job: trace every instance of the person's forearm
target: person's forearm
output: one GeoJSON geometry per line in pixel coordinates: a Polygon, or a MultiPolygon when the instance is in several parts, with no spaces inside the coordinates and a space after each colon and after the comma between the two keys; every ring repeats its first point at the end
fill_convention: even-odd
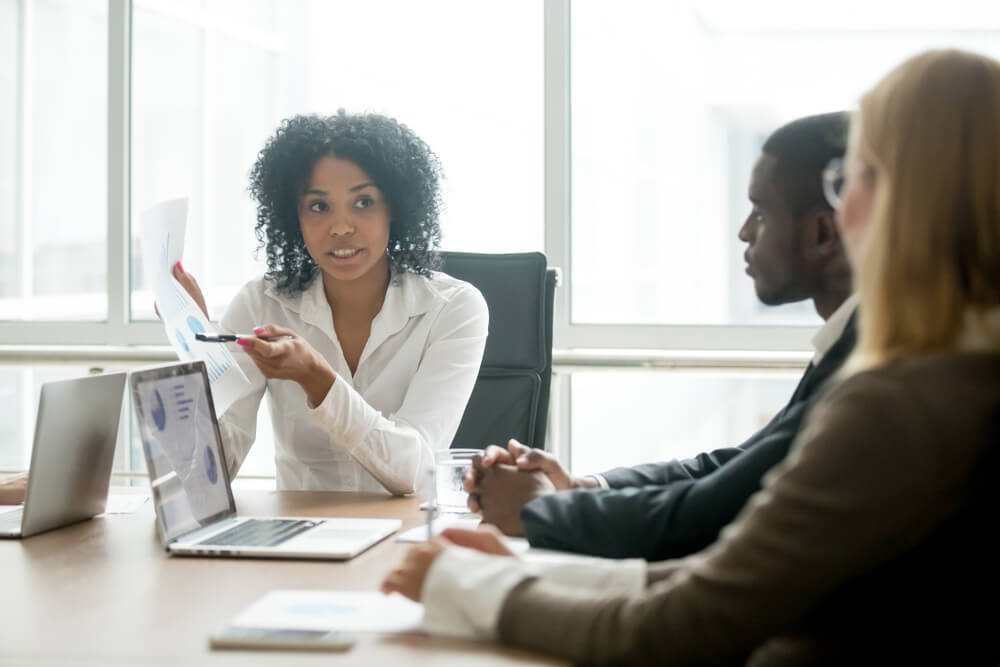
{"type": "Polygon", "coordinates": [[[13,505],[22,503],[26,487],[27,479],[26,475],[22,473],[6,479],[0,480],[0,505],[13,505]]]}
{"type": "Polygon", "coordinates": [[[299,383],[305,393],[311,408],[319,405],[323,402],[337,378],[335,372],[331,369],[329,365],[317,363],[310,372],[304,377],[299,379],[299,383]]]}
{"type": "Polygon", "coordinates": [[[742,454],[744,450],[737,448],[727,448],[699,454],[693,458],[656,463],[650,463],[627,467],[621,467],[606,471],[601,474],[611,488],[622,488],[672,484],[674,482],[700,479],[714,472],[732,459],[742,454]]]}

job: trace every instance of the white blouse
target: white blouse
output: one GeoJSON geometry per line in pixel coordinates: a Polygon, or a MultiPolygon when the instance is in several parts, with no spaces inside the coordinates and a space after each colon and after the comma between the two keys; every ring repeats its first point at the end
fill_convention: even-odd
{"type": "Polygon", "coordinates": [[[312,345],[329,362],[337,377],[323,402],[312,409],[298,382],[265,378],[247,354],[235,350],[234,355],[250,382],[250,387],[219,419],[230,476],[234,477],[255,439],[257,411],[266,391],[275,432],[275,458],[278,489],[414,493],[436,450],[450,447],[479,371],[488,331],[488,308],[480,292],[470,284],[438,272],[427,278],[407,272],[393,277],[354,374],[350,372],[334,329],[332,312],[318,276],[304,292],[291,296],[280,294],[271,282],[262,278],[247,283],[233,300],[221,321],[222,331],[245,334],[262,325],[275,324],[290,328],[312,345]]]}

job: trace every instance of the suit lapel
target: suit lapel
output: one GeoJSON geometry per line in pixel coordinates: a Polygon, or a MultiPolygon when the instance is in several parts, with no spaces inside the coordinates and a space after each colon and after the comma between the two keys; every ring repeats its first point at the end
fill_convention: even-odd
{"type": "Polygon", "coordinates": [[[839,370],[855,346],[857,334],[856,328],[857,310],[849,318],[841,335],[820,361],[818,365],[810,363],[802,379],[793,394],[792,403],[803,400],[810,400],[817,390],[833,375],[839,370]]]}

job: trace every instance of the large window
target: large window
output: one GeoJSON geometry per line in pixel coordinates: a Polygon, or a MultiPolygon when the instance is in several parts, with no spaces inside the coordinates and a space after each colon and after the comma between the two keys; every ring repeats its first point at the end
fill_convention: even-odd
{"type": "MultiPolygon", "coordinates": [[[[928,6],[903,1],[828,5],[779,0],[749,3],[733,0],[635,1],[571,4],[571,209],[568,300],[570,338],[592,347],[631,339],[649,347],[664,346],[770,348],[804,344],[808,340],[788,325],[803,325],[802,334],[821,322],[808,302],[771,308],[758,303],[746,274],[737,232],[749,212],[747,193],[750,172],[769,131],[799,116],[855,107],[860,94],[902,59],[928,47],[961,47],[1000,57],[1000,4],[967,2],[928,6]]],[[[574,374],[571,404],[572,466],[581,473],[634,462],[671,458],[740,442],[786,401],[794,385],[794,376],[772,378],[678,373],[574,374]]]]}
{"type": "Polygon", "coordinates": [[[572,8],[572,320],[581,323],[626,324],[817,324],[819,320],[808,303],[770,309],[756,301],[741,258],[745,246],[735,237],[749,210],[746,195],[750,172],[764,138],[776,127],[796,117],[854,107],[861,93],[906,56],[930,47],[958,46],[1000,56],[1000,10],[995,2],[963,2],[930,8],[905,1],[827,5],[777,0],[749,3],[732,0],[692,0],[668,2],[573,3],[572,8]]]}
{"type": "MultiPolygon", "coordinates": [[[[773,308],[759,304],[744,270],[737,231],[748,211],[746,192],[751,169],[768,132],[799,115],[853,107],[865,89],[903,58],[928,47],[959,47],[1000,57],[1000,3],[959,1],[931,6],[896,0],[821,5],[790,0],[622,0],[618,2],[413,0],[0,0],[0,345],[165,345],[142,272],[138,214],[157,201],[182,196],[190,198],[185,267],[199,278],[216,319],[240,285],[263,272],[253,232],[256,212],[246,190],[248,172],[260,147],[282,119],[293,114],[372,110],[392,115],[413,128],[440,155],[445,171],[444,245],[447,249],[491,252],[545,250],[551,265],[563,268],[556,315],[556,348],[673,350],[680,354],[800,354],[804,364],[818,319],[808,302],[773,308]]],[[[554,393],[561,437],[572,434],[570,465],[581,472],[650,459],[663,459],[739,442],[781,406],[793,387],[797,372],[585,372],[561,370],[554,393]]],[[[39,384],[50,370],[0,367],[0,389],[14,441],[26,443],[39,384]]],[[[264,409],[258,442],[241,472],[267,476],[274,470],[264,409]]],[[[28,446],[0,449],[0,471],[25,466],[28,446]]],[[[142,471],[133,444],[116,469],[142,471]]]]}
{"type": "Polygon", "coordinates": [[[0,320],[102,320],[107,315],[107,185],[106,176],[107,1],[103,0],[0,0],[0,193],[0,320]]]}
{"type": "Polygon", "coordinates": [[[571,432],[574,444],[569,462],[572,469],[579,473],[599,472],[613,467],[689,457],[698,452],[738,445],[766,424],[789,398],[798,379],[798,373],[791,371],[754,372],[685,370],[668,372],[580,372],[572,375],[571,432]]]}
{"type": "MultiPolygon", "coordinates": [[[[242,284],[264,271],[255,257],[255,211],[247,193],[247,175],[258,151],[282,119],[294,114],[372,110],[392,116],[414,129],[439,155],[445,171],[444,247],[491,252],[543,250],[543,28],[541,4],[528,0],[492,5],[455,0],[415,3],[408,0],[379,0],[361,3],[333,3],[320,0],[265,0],[245,4],[211,1],[180,6],[171,0],[137,0],[133,19],[132,172],[133,216],[157,201],[180,196],[190,197],[189,228],[184,267],[197,275],[206,292],[212,316],[217,316],[242,284]]],[[[137,229],[133,226],[133,316],[152,318],[151,296],[141,283],[137,229]]]]}
{"type": "MultiPolygon", "coordinates": [[[[459,0],[429,3],[389,0],[361,3],[331,3],[320,0],[260,1],[246,4],[214,1],[179,6],[171,0],[140,0],[135,3],[132,45],[132,219],[153,203],[182,195],[190,200],[184,265],[203,285],[211,316],[218,317],[241,285],[265,270],[256,253],[255,210],[247,192],[248,173],[257,153],[282,119],[297,113],[331,114],[342,108],[352,111],[370,110],[391,115],[412,128],[436,151],[445,169],[443,239],[445,248],[492,252],[543,250],[543,123],[542,10],[536,2],[521,0],[492,8],[459,0]],[[520,46],[514,53],[507,47],[513,40],[520,46]]],[[[142,283],[140,231],[132,225],[132,316],[137,319],[153,319],[151,292],[142,283]]],[[[273,446],[268,411],[262,409],[258,440],[241,470],[245,474],[273,473],[273,446]]]]}

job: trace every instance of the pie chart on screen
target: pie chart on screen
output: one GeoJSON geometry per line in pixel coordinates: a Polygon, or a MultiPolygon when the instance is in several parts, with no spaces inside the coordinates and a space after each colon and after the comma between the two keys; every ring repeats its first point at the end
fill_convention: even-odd
{"type": "Polygon", "coordinates": [[[151,411],[154,423],[159,431],[163,431],[165,429],[166,419],[166,414],[164,404],[158,390],[154,390],[154,403],[151,411]]]}
{"type": "Polygon", "coordinates": [[[204,450],[205,468],[206,475],[209,481],[214,484],[218,481],[218,468],[215,455],[210,447],[206,446],[204,450]]]}

